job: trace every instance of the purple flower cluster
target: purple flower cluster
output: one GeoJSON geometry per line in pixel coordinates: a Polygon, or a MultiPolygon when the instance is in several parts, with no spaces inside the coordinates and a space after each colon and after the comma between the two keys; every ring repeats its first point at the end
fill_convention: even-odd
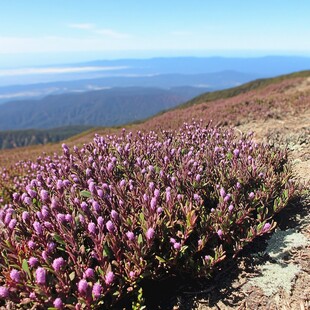
{"type": "Polygon", "coordinates": [[[184,125],[180,130],[131,134],[125,131],[119,136],[95,137],[92,142],[79,148],[63,145],[63,154],[41,157],[35,162],[19,162],[12,171],[3,170],[0,174],[0,184],[11,195],[3,194],[0,206],[0,298],[20,303],[25,294],[32,294],[31,300],[44,308],[54,307],[58,309],[72,308],[74,304],[94,308],[109,300],[111,309],[119,294],[126,294],[128,288],[135,287],[134,283],[147,274],[160,278],[172,269],[200,276],[209,274],[212,268],[226,256],[237,252],[254,238],[273,229],[272,216],[284,207],[294,192],[294,185],[290,180],[286,162],[286,153],[252,141],[250,136],[237,137],[232,130],[208,127],[196,122],[184,125]]]}

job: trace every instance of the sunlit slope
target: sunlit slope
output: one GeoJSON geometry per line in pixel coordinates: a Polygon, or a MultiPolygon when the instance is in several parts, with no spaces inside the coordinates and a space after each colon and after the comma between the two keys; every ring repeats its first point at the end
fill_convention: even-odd
{"type": "MultiPolygon", "coordinates": [[[[95,132],[101,135],[110,134],[116,134],[120,133],[120,128],[125,127],[127,130],[135,132],[139,130],[157,130],[161,128],[176,128],[185,122],[191,121],[192,119],[201,120],[206,123],[212,120],[213,124],[217,125],[234,126],[241,124],[248,123],[256,119],[274,119],[279,120],[284,119],[289,115],[297,116],[304,113],[310,109],[310,71],[303,71],[288,75],[280,76],[275,78],[258,80],[233,88],[221,91],[213,92],[204,94],[177,108],[167,111],[141,122],[113,128],[96,128],[73,137],[65,141],[69,146],[86,143],[93,139],[95,132]]],[[[59,152],[61,143],[41,146],[35,146],[24,148],[19,148],[12,150],[5,150],[0,152],[0,165],[7,165],[18,160],[34,158],[38,156],[44,152],[48,153],[59,152]]]]}

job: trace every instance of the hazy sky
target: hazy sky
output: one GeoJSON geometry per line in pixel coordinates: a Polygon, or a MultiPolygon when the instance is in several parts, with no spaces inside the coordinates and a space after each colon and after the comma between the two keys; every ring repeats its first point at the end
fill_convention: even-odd
{"type": "Polygon", "coordinates": [[[310,55],[310,0],[158,0],[154,1],[132,0],[0,0],[0,66],[16,64],[66,62],[99,58],[141,57],[195,55],[209,55],[242,56],[277,54],[297,54],[310,55]]]}

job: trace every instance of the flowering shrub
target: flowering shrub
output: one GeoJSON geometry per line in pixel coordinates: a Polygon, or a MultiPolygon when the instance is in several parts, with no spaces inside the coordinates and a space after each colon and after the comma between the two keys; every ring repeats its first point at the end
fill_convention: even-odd
{"type": "Polygon", "coordinates": [[[286,205],[294,190],[287,164],[286,153],[253,142],[250,134],[238,139],[232,130],[208,127],[195,123],[185,125],[177,132],[163,131],[159,134],[151,132],[134,136],[124,130],[122,136],[95,137],[92,143],[71,150],[63,144],[63,156],[37,158],[37,162],[19,163],[17,167],[18,176],[3,170],[1,180],[3,187],[0,214],[0,300],[13,302],[27,309],[33,306],[59,309],[110,308],[122,298],[139,291],[139,283],[146,278],[155,279],[171,274],[202,276],[209,275],[215,265],[229,255],[234,255],[254,238],[270,231],[275,225],[271,218],[286,205]]]}

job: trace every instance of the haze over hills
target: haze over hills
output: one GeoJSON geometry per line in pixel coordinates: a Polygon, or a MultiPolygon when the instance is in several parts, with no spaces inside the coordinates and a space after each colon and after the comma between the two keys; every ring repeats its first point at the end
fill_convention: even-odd
{"type": "Polygon", "coordinates": [[[8,149],[22,147],[31,145],[53,143],[58,142],[86,131],[90,128],[86,126],[67,126],[63,127],[45,130],[34,130],[34,129],[14,131],[0,131],[0,149],[8,149]]]}
{"type": "Polygon", "coordinates": [[[37,129],[44,129],[71,125],[104,126],[112,126],[124,124],[149,117],[159,112],[176,106],[200,94],[203,89],[193,88],[188,87],[184,88],[173,88],[169,90],[155,88],[129,87],[127,88],[116,88],[72,94],[51,95],[39,100],[18,101],[6,103],[1,106],[0,123],[0,130],[10,130],[36,128],[37,129]]]}
{"type": "MultiPolygon", "coordinates": [[[[256,80],[230,89],[204,93],[181,105],[172,105],[173,109],[152,118],[140,125],[133,125],[133,128],[144,128],[151,129],[155,126],[178,126],[192,118],[211,120],[216,122],[236,124],[238,119],[252,118],[256,116],[268,118],[278,115],[278,108],[281,113],[286,109],[290,113],[287,101],[293,102],[294,106],[293,111],[297,111],[296,102],[302,101],[303,108],[297,113],[302,112],[309,97],[310,81],[310,70],[272,78],[256,80]]],[[[132,88],[120,88],[110,90],[89,92],[82,94],[71,94],[47,97],[43,101],[47,103],[54,112],[47,112],[54,118],[64,120],[64,114],[60,112],[65,110],[61,105],[63,96],[70,98],[73,102],[82,95],[85,100],[92,98],[92,103],[90,107],[82,101],[77,104],[77,108],[72,116],[80,117],[80,122],[84,115],[91,118],[94,114],[89,112],[101,105],[95,100],[103,96],[107,100],[118,96],[119,103],[123,110],[117,110],[117,115],[126,111],[121,94],[128,98],[130,91],[136,107],[141,113],[145,108],[146,99],[156,98],[146,96],[152,92],[162,99],[164,94],[172,94],[171,91],[156,89],[132,88]],[[52,104],[59,101],[57,107],[52,104]],[[140,92],[141,97],[136,95],[140,92]]],[[[56,142],[66,137],[59,132],[69,133],[68,137],[87,129],[81,126],[50,130],[36,130],[4,131],[0,132],[0,148],[9,148],[39,143],[56,142]]],[[[39,101],[17,102],[13,105],[5,104],[1,107],[7,107],[12,114],[21,109],[21,103],[29,110],[22,118],[15,119],[16,124],[25,124],[31,118],[36,119],[39,125],[46,124],[49,120],[44,113],[45,109],[43,105],[41,113],[39,101]],[[31,103],[28,107],[25,103],[31,103]]],[[[79,141],[87,142],[95,132],[103,133],[114,129],[102,129],[96,128],[85,134],[80,135],[79,141]]],[[[6,117],[1,113],[1,124],[5,124],[6,117]]],[[[176,98],[166,97],[172,104],[176,98]]],[[[68,101],[68,111],[74,106],[68,101]]],[[[188,88],[190,98],[193,94],[192,89],[188,88]]],[[[11,126],[10,121],[6,126],[11,126]]],[[[109,117],[107,114],[102,117],[109,117]]]]}
{"type": "Polygon", "coordinates": [[[132,59],[106,60],[87,62],[80,64],[82,66],[122,66],[127,67],[117,72],[132,74],[137,73],[144,74],[155,72],[162,74],[173,73],[193,74],[204,73],[211,73],[223,71],[235,71],[245,73],[250,73],[266,77],[279,75],[307,69],[310,68],[310,57],[294,56],[267,56],[263,57],[254,57],[250,58],[238,57],[181,57],[169,58],[169,57],[145,59],[132,59]]]}
{"type": "Polygon", "coordinates": [[[97,88],[139,86],[168,88],[182,86],[189,86],[196,87],[202,85],[211,89],[221,89],[231,87],[259,78],[270,77],[302,70],[310,69],[310,58],[297,56],[267,56],[269,57],[245,58],[205,57],[175,57],[140,59],[101,60],[89,62],[62,65],[44,66],[30,68],[0,69],[0,103],[17,99],[42,97],[46,95],[76,91],[86,91],[97,88]]]}
{"type": "MultiPolygon", "coordinates": [[[[297,70],[310,68],[310,58],[306,57],[284,56],[271,56],[256,58],[192,57],[176,57],[141,59],[104,60],[74,64],[43,67],[0,70],[0,102],[1,106],[0,121],[0,129],[8,132],[2,132],[2,145],[11,147],[44,141],[56,141],[60,139],[59,135],[55,138],[54,132],[47,138],[42,138],[42,132],[38,132],[37,139],[34,131],[22,134],[9,132],[13,130],[34,129],[47,129],[70,126],[76,126],[81,129],[85,126],[115,126],[137,121],[147,118],[160,112],[177,106],[203,93],[234,87],[258,78],[272,76],[297,70]],[[40,81],[40,83],[30,84],[35,81],[40,81]],[[17,81],[19,85],[12,83],[17,81]]],[[[76,133],[68,129],[66,133],[76,133]]]]}
{"type": "Polygon", "coordinates": [[[222,71],[224,72],[212,73],[188,74],[171,73],[169,74],[158,74],[142,76],[116,76],[77,80],[32,84],[4,86],[0,87],[0,104],[4,102],[23,99],[42,98],[47,95],[74,92],[81,92],[111,88],[116,87],[153,87],[167,89],[174,87],[192,87],[201,88],[200,93],[204,92],[206,89],[210,90],[227,88],[235,86],[254,79],[257,77],[256,75],[231,71],[222,71]]]}
{"type": "MultiPolygon", "coordinates": [[[[139,123],[125,126],[129,130],[135,132],[139,130],[145,131],[154,130],[157,128],[178,128],[182,123],[191,121],[193,118],[197,120],[202,119],[205,124],[212,120],[214,124],[224,124],[232,126],[239,126],[249,124],[256,120],[275,122],[280,122],[284,124],[287,117],[294,118],[293,122],[300,122],[300,125],[308,123],[300,134],[307,140],[307,129],[309,134],[310,88],[310,71],[305,71],[269,79],[263,79],[248,83],[234,88],[203,94],[178,107],[139,123]],[[290,102],[289,106],[286,102],[290,102]]],[[[43,151],[52,153],[61,149],[59,144],[42,146],[33,146],[25,149],[21,148],[0,153],[0,164],[12,162],[22,159],[35,158],[40,155],[43,151]]],[[[93,139],[95,132],[101,135],[110,134],[120,134],[119,128],[96,128],[71,138],[65,142],[71,146],[87,143],[93,139]]],[[[262,130],[264,126],[262,123],[262,130]]]]}

